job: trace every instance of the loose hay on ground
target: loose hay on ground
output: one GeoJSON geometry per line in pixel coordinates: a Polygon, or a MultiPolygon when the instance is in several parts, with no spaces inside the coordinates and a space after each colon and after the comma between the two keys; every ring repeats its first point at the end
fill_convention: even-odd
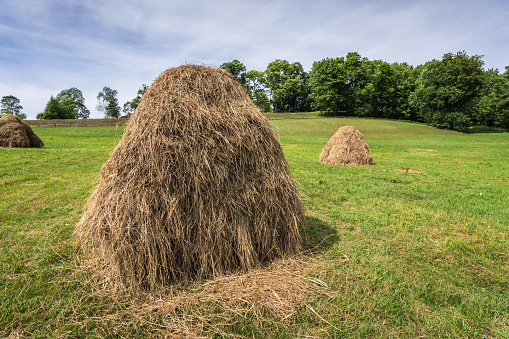
{"type": "MultiPolygon", "coordinates": [[[[308,265],[298,260],[279,260],[267,267],[253,270],[243,274],[226,275],[219,278],[201,283],[195,282],[186,286],[175,285],[150,293],[141,293],[131,298],[130,293],[117,295],[116,301],[119,311],[108,317],[92,318],[87,320],[105,326],[111,335],[123,330],[129,323],[131,328],[140,327],[147,330],[155,337],[184,338],[210,337],[212,333],[232,337],[243,337],[232,333],[231,327],[245,319],[259,319],[267,322],[268,312],[273,316],[272,320],[285,324],[291,324],[295,317],[306,308],[308,299],[313,292],[324,292],[324,287],[314,283],[312,279],[306,278],[303,271],[309,270],[308,265]]],[[[95,294],[100,295],[109,295],[110,291],[98,285],[95,294]]]]}
{"type": "Polygon", "coordinates": [[[364,139],[362,134],[353,126],[343,126],[336,131],[336,132],[330,139],[322,151],[319,158],[320,162],[333,165],[371,165],[373,162],[368,146],[364,139]]]}
{"type": "Polygon", "coordinates": [[[78,241],[96,268],[116,286],[148,287],[152,289],[169,282],[186,280],[190,278],[215,277],[228,273],[256,268],[279,257],[296,255],[301,247],[299,228],[304,219],[303,207],[291,177],[279,143],[268,121],[250,99],[245,89],[228,72],[202,66],[187,65],[167,70],[149,87],[134,114],[129,120],[123,137],[102,168],[100,181],[86,205],[86,210],[75,231],[78,241]]]}

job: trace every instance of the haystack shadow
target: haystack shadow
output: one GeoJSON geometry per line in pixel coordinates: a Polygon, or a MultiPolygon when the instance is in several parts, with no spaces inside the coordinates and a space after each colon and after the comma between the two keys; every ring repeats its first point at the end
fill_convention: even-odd
{"type": "Polygon", "coordinates": [[[310,216],[306,216],[306,224],[302,232],[303,240],[303,253],[306,255],[320,253],[328,249],[334,245],[339,239],[338,231],[330,225],[318,218],[310,216]]]}

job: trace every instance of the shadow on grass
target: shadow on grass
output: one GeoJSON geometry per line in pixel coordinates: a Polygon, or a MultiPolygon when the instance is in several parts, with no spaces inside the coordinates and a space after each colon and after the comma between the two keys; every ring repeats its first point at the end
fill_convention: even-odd
{"type": "Polygon", "coordinates": [[[509,132],[509,130],[508,129],[492,127],[471,127],[464,132],[467,134],[471,134],[490,133],[505,133],[509,132]]]}
{"type": "Polygon", "coordinates": [[[322,220],[315,217],[306,216],[306,224],[304,228],[302,233],[303,237],[303,251],[307,252],[318,253],[326,250],[331,247],[339,240],[338,231],[322,220]]]}

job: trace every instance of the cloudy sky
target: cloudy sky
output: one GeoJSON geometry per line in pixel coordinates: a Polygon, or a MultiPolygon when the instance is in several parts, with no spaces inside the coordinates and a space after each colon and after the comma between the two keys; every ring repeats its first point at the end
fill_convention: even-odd
{"type": "Polygon", "coordinates": [[[0,96],[13,95],[19,98],[29,120],[43,110],[51,95],[57,95],[61,90],[76,86],[84,93],[86,105],[91,112],[91,117],[102,118],[101,114],[95,111],[97,93],[106,85],[117,90],[120,105],[134,97],[142,84],[150,84],[165,69],[188,63],[194,63],[217,67],[226,62],[238,59],[249,69],[263,71],[269,63],[277,59],[301,62],[307,72],[314,62],[327,57],[341,57],[350,52],[357,52],[371,60],[380,59],[389,62],[406,62],[415,66],[434,59],[440,59],[445,53],[465,50],[468,55],[483,55],[486,69],[497,68],[502,72],[509,63],[509,1],[505,0],[278,0],[8,0],[0,0],[0,96]]]}

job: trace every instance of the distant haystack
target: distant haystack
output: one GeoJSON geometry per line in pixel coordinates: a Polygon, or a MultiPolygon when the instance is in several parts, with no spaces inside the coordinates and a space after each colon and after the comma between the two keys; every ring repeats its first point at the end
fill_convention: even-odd
{"type": "Polygon", "coordinates": [[[319,159],[321,163],[336,165],[372,165],[372,158],[367,144],[364,139],[362,134],[353,126],[345,126],[338,129],[338,130],[331,138],[321,152],[319,159]]]}
{"type": "Polygon", "coordinates": [[[75,234],[83,249],[104,275],[117,285],[154,288],[164,283],[198,277],[210,277],[229,272],[257,267],[277,257],[295,255],[301,250],[299,228],[304,219],[303,207],[291,177],[279,143],[268,121],[250,99],[247,92],[235,78],[223,70],[193,65],[185,65],[165,71],[149,88],[128,123],[123,137],[102,168],[101,180],[87,203],[85,213],[77,225],[75,234]]]}
{"type": "Polygon", "coordinates": [[[17,116],[10,114],[0,117],[0,147],[23,148],[33,147],[36,148],[40,148],[44,146],[42,141],[33,131],[30,127],[17,116]]]}

